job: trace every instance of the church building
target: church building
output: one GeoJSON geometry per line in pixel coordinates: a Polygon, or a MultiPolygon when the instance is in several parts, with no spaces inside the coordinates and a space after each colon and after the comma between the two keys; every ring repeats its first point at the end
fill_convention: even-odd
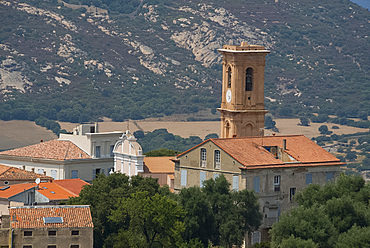
{"type": "Polygon", "coordinates": [[[322,184],[335,179],[340,173],[340,166],[344,164],[337,158],[303,135],[265,136],[263,132],[265,115],[267,112],[264,107],[264,78],[265,56],[270,52],[262,46],[251,45],[243,41],[240,46],[232,45],[226,45],[218,51],[223,55],[222,101],[219,110],[221,114],[221,138],[210,139],[178,155],[175,160],[175,192],[182,188],[196,186],[202,187],[204,181],[212,178],[215,179],[222,174],[229,182],[233,190],[253,190],[259,198],[260,210],[263,215],[263,220],[260,229],[246,236],[245,247],[249,247],[255,243],[268,240],[268,232],[271,227],[278,219],[281,213],[290,209],[294,204],[294,194],[312,183],[322,184]]]}

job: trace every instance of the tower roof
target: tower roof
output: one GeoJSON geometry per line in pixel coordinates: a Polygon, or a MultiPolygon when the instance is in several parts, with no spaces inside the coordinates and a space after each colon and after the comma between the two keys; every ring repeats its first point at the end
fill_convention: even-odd
{"type": "Polygon", "coordinates": [[[242,53],[270,53],[270,51],[265,49],[265,47],[263,46],[257,45],[253,45],[249,44],[246,42],[242,42],[241,45],[224,45],[222,49],[218,49],[219,52],[223,52],[242,53]]]}

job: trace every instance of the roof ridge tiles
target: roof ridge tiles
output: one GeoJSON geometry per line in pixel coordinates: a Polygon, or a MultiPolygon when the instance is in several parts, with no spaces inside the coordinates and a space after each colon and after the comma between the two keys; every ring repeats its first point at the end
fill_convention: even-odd
{"type": "Polygon", "coordinates": [[[45,205],[41,206],[37,205],[39,206],[12,206],[8,208],[11,209],[35,209],[40,208],[38,209],[45,208],[86,208],[91,206],[89,205],[45,205]]]}

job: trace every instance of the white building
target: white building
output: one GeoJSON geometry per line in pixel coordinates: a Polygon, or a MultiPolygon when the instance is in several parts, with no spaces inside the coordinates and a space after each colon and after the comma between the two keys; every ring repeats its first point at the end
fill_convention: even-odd
{"type": "Polygon", "coordinates": [[[139,143],[137,142],[135,137],[129,132],[131,131],[127,131],[120,138],[116,143],[113,150],[114,156],[114,171],[125,174],[131,177],[139,174],[140,173],[144,172],[143,163],[144,157],[142,149],[139,143]]]}
{"type": "Polygon", "coordinates": [[[97,174],[101,173],[108,175],[109,171],[113,170],[113,149],[116,142],[122,136],[123,132],[109,132],[99,133],[97,124],[82,124],[74,129],[72,134],[61,134],[59,139],[11,150],[0,152],[0,163],[10,166],[21,168],[41,174],[45,174],[56,179],[63,179],[80,178],[86,181],[91,181],[95,178],[97,174]]]}
{"type": "Polygon", "coordinates": [[[127,175],[131,177],[132,176],[140,175],[144,177],[151,177],[156,179],[159,185],[168,185],[172,191],[174,187],[174,166],[173,157],[144,157],[142,148],[130,131],[126,131],[126,132],[116,143],[113,151],[114,155],[114,172],[122,173],[127,175]]]}

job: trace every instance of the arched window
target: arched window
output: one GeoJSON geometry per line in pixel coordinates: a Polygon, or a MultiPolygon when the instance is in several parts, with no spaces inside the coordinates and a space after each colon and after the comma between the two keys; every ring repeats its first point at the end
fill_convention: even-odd
{"type": "Polygon", "coordinates": [[[231,88],[231,80],[232,74],[231,67],[228,67],[227,72],[227,81],[228,79],[227,83],[227,87],[230,88],[231,88]]]}
{"type": "Polygon", "coordinates": [[[246,91],[252,91],[253,89],[253,69],[249,67],[248,69],[247,67],[246,74],[246,91]]]}
{"type": "Polygon", "coordinates": [[[230,130],[230,126],[229,122],[226,122],[225,129],[225,137],[228,138],[229,138],[230,130]]]}

